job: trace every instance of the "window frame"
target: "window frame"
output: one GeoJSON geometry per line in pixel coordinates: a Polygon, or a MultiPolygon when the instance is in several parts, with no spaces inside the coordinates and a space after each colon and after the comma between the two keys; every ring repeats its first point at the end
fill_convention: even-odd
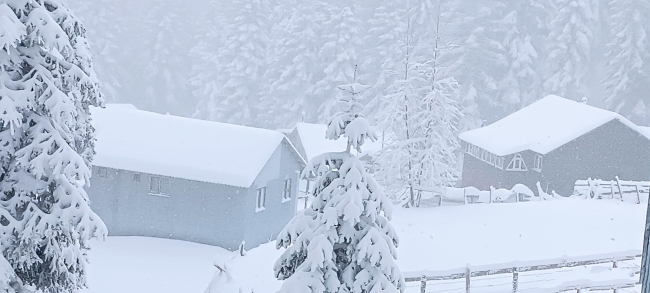
{"type": "Polygon", "coordinates": [[[133,176],[133,181],[137,182],[141,182],[141,177],[142,177],[140,173],[134,173],[133,176]]]}
{"type": "Polygon", "coordinates": [[[500,156],[496,156],[495,163],[495,167],[502,170],[504,169],[504,164],[505,158],[500,156]]]}
{"type": "Polygon", "coordinates": [[[523,172],[528,171],[527,164],[526,166],[525,161],[521,155],[522,154],[516,153],[511,160],[505,169],[507,171],[518,171],[523,172]]]}
{"type": "Polygon", "coordinates": [[[153,175],[151,177],[150,175],[149,190],[148,194],[153,195],[165,197],[169,197],[170,179],[169,177],[153,175]],[[154,181],[156,181],[155,185],[154,181]]]}
{"type": "Polygon", "coordinates": [[[266,199],[267,193],[267,187],[265,186],[263,187],[259,187],[256,192],[256,203],[255,210],[256,212],[260,212],[265,210],[266,199]]]}
{"type": "Polygon", "coordinates": [[[291,192],[292,194],[292,179],[290,178],[286,178],[283,183],[284,184],[283,188],[282,197],[282,203],[290,202],[292,199],[291,192]]]}
{"type": "Polygon", "coordinates": [[[535,154],[534,165],[532,169],[538,172],[541,172],[543,167],[543,156],[539,154],[535,154]]]}
{"type": "Polygon", "coordinates": [[[160,194],[160,177],[158,176],[150,176],[149,189],[149,194],[153,194],[158,195],[160,194]],[[156,181],[154,184],[154,180],[156,181]]]}

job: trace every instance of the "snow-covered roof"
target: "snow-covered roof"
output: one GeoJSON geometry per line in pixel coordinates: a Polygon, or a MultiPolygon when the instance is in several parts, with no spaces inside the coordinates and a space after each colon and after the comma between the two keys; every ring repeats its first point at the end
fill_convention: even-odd
{"type": "Polygon", "coordinates": [[[646,136],[650,137],[650,127],[646,126],[638,126],[639,130],[646,136]]]}
{"type": "Polygon", "coordinates": [[[105,109],[91,108],[93,125],[96,129],[96,153],[93,164],[99,166],[194,180],[240,187],[250,187],[271,156],[286,137],[280,132],[264,129],[194,119],[139,110],[130,105],[118,105],[108,104],[105,109]]]}
{"type": "MultiPolygon", "coordinates": [[[[294,127],[294,131],[297,131],[301,141],[301,143],[305,152],[306,160],[310,160],[315,157],[324,153],[331,152],[341,152],[346,150],[347,144],[346,139],[342,138],[335,140],[326,139],[327,124],[317,124],[301,122],[294,127]]],[[[362,155],[373,154],[381,149],[381,143],[378,141],[374,142],[367,140],[361,148],[362,150],[362,155]]]]}
{"type": "Polygon", "coordinates": [[[526,150],[530,150],[542,154],[546,154],[559,147],[608,122],[616,120],[649,138],[649,133],[643,131],[636,125],[627,119],[616,113],[554,95],[550,95],[490,125],[462,133],[459,137],[463,141],[477,146],[495,154],[501,156],[507,155],[526,150]]]}

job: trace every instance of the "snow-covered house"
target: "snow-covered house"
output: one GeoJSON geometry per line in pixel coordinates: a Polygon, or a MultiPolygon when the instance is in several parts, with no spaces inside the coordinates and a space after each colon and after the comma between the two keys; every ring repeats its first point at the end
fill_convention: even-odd
{"type": "Polygon", "coordinates": [[[650,180],[650,134],[619,114],[560,97],[552,95],[544,98],[492,124],[462,133],[459,137],[463,143],[465,153],[463,167],[462,186],[472,186],[486,190],[491,186],[509,189],[519,182],[535,190],[538,180],[543,190],[550,192],[554,190],[561,195],[571,195],[577,179],[598,178],[610,180],[618,176],[622,180],[650,180]]]}
{"type": "Polygon", "coordinates": [[[132,235],[168,238],[215,245],[229,249],[236,249],[244,240],[247,247],[254,247],[273,238],[294,215],[299,173],[305,166],[305,161],[282,133],[276,131],[160,114],[139,110],[130,105],[107,105],[106,109],[92,108],[92,116],[97,138],[92,180],[88,192],[93,210],[102,217],[109,229],[109,235],[132,235]]]}

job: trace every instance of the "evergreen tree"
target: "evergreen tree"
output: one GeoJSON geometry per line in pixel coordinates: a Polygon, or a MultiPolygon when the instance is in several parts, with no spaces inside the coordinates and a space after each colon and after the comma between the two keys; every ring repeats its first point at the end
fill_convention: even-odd
{"type": "Polygon", "coordinates": [[[376,175],[383,184],[397,193],[405,186],[409,186],[407,206],[418,206],[416,186],[448,186],[453,183],[459,171],[455,153],[459,146],[456,137],[459,120],[462,116],[457,81],[449,76],[444,59],[452,47],[443,40],[444,26],[442,5],[424,1],[414,13],[409,7],[405,10],[406,16],[403,25],[405,33],[403,39],[396,44],[403,57],[393,64],[393,69],[389,73],[397,78],[389,89],[388,94],[382,97],[378,117],[380,126],[386,138],[386,146],[380,153],[378,160],[379,169],[376,175]],[[432,19],[433,26],[428,24],[424,19],[432,19]],[[430,28],[432,33],[428,30],[422,30],[421,25],[430,28]],[[422,42],[416,41],[426,36],[422,42]]]}
{"type": "Polygon", "coordinates": [[[125,3],[117,0],[98,0],[94,1],[78,0],[69,0],[70,5],[75,7],[75,13],[84,24],[87,31],[88,40],[91,40],[91,47],[94,67],[98,77],[102,80],[102,91],[106,100],[112,102],[122,101],[121,97],[130,86],[130,73],[129,63],[123,62],[126,54],[133,54],[133,48],[124,40],[125,30],[129,23],[129,19],[125,18],[122,10],[125,3]]]}
{"type": "Polygon", "coordinates": [[[91,125],[89,107],[102,105],[102,98],[94,71],[83,26],[68,9],[57,0],[9,0],[0,3],[0,20],[6,32],[0,39],[0,119],[0,145],[1,169],[0,178],[1,244],[4,256],[11,265],[20,279],[44,292],[70,292],[85,287],[88,240],[94,237],[103,237],[107,232],[102,220],[89,208],[88,197],[83,188],[91,176],[90,164],[94,151],[94,130],[91,125]]]}
{"type": "MultiPolygon", "coordinates": [[[[227,33],[224,45],[216,54],[217,65],[213,70],[218,71],[217,80],[213,82],[200,82],[205,86],[196,91],[202,95],[193,117],[209,120],[246,125],[257,125],[256,116],[260,93],[262,89],[262,78],[267,68],[267,53],[269,40],[268,29],[268,16],[270,12],[269,3],[264,0],[238,0],[232,2],[233,11],[228,12],[235,17],[225,28],[227,33]]],[[[215,59],[211,57],[205,61],[214,64],[215,59]]]]}
{"type": "Polygon", "coordinates": [[[277,279],[285,280],[280,292],[302,293],[313,292],[358,292],[362,293],[377,292],[404,292],[405,284],[395,260],[398,241],[397,235],[389,221],[392,209],[391,203],[359,160],[349,151],[354,148],[359,151],[367,139],[375,140],[376,136],[365,117],[360,113],[363,107],[357,100],[357,95],[362,86],[355,83],[340,87],[352,94],[340,100],[345,104],[345,110],[334,115],[328,124],[326,138],[335,140],[343,136],[348,142],[346,151],[338,153],[325,153],[311,160],[303,173],[303,177],[315,179],[314,200],[311,207],[302,211],[291,220],[278,236],[277,247],[283,247],[287,249],[276,263],[274,268],[277,279]]]}
{"type": "Polygon", "coordinates": [[[320,39],[323,32],[320,26],[326,19],[324,11],[324,2],[309,0],[301,0],[299,1],[281,1],[279,6],[275,9],[272,18],[273,25],[271,42],[269,52],[269,65],[264,77],[264,89],[261,103],[261,125],[268,127],[286,127],[294,125],[302,119],[303,112],[310,116],[305,119],[315,121],[318,101],[313,100],[313,94],[316,75],[315,73],[319,68],[319,61],[318,50],[321,46],[320,39]]]}
{"type": "Polygon", "coordinates": [[[362,23],[358,18],[357,14],[361,9],[358,4],[354,2],[347,3],[335,3],[328,3],[327,10],[329,13],[328,17],[323,24],[325,28],[323,37],[324,42],[318,53],[321,58],[322,72],[317,73],[314,92],[315,98],[320,101],[317,109],[318,121],[326,121],[334,112],[338,99],[329,97],[329,93],[336,89],[337,85],[348,81],[352,79],[355,71],[352,64],[356,64],[359,60],[357,52],[361,44],[361,39],[360,34],[362,23]]]}
{"type": "MultiPolygon", "coordinates": [[[[613,37],[607,45],[609,49],[607,66],[609,74],[605,82],[608,89],[608,96],[606,100],[608,107],[627,116],[632,116],[634,108],[640,103],[650,106],[650,98],[645,97],[650,90],[648,82],[650,78],[650,42],[647,37],[650,30],[650,5],[647,1],[625,0],[612,0],[610,4],[612,17],[612,33],[613,37]]],[[[634,117],[641,122],[648,117],[634,117]]]]}
{"type": "Polygon", "coordinates": [[[570,98],[578,98],[584,96],[584,81],[589,71],[593,38],[593,31],[597,24],[597,5],[595,0],[554,0],[553,5],[558,10],[550,24],[547,45],[546,72],[544,86],[547,92],[556,94],[570,98]]]}
{"type": "Polygon", "coordinates": [[[194,63],[193,55],[178,53],[186,51],[187,45],[195,42],[195,37],[202,23],[196,21],[195,11],[191,10],[193,6],[182,0],[170,0],[166,1],[152,1],[143,19],[142,41],[144,40],[143,49],[138,52],[144,62],[144,66],[139,71],[143,72],[141,84],[136,88],[141,91],[136,104],[145,109],[166,109],[166,112],[188,115],[192,113],[197,101],[193,100],[193,96],[187,94],[190,88],[189,78],[191,71],[191,66],[186,65],[194,63]]]}

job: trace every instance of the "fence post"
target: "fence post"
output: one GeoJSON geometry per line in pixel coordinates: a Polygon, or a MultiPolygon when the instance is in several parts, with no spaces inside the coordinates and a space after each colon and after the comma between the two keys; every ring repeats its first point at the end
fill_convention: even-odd
{"type": "Polygon", "coordinates": [[[466,268],[465,276],[466,286],[465,291],[466,293],[470,293],[470,288],[471,272],[469,267],[466,268]]]}
{"type": "Polygon", "coordinates": [[[640,201],[640,196],[639,183],[636,183],[635,185],[637,196],[637,204],[638,204],[642,203],[640,201]]]}
{"type": "Polygon", "coordinates": [[[513,286],[512,291],[513,289],[513,293],[517,293],[518,289],[518,268],[514,267],[516,268],[513,268],[513,286]]]}
{"type": "Polygon", "coordinates": [[[424,274],[422,277],[421,275],[421,286],[420,291],[421,293],[425,293],[426,292],[427,278],[424,274]]]}
{"type": "Polygon", "coordinates": [[[611,195],[611,199],[614,199],[614,195],[615,191],[614,186],[614,181],[610,181],[611,195]]]}
{"type": "Polygon", "coordinates": [[[492,201],[492,191],[493,187],[491,185],[489,195],[489,202],[491,205],[492,201]]]}
{"type": "Polygon", "coordinates": [[[463,188],[463,190],[464,204],[466,205],[468,204],[466,192],[466,188],[463,188]]]}
{"type": "Polygon", "coordinates": [[[624,201],[623,194],[623,192],[621,184],[618,176],[615,176],[615,177],[619,191],[620,195],[621,201],[624,201]]]}

